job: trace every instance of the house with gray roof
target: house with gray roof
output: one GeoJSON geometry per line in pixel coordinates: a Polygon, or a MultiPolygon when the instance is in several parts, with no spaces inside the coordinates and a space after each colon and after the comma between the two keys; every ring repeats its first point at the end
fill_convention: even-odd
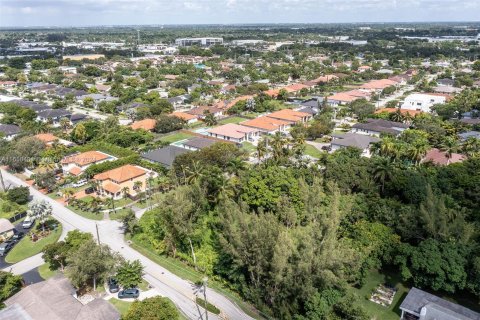
{"type": "Polygon", "coordinates": [[[3,139],[10,141],[21,132],[21,130],[19,126],[12,124],[0,124],[0,134],[2,135],[3,139]]]}
{"type": "Polygon", "coordinates": [[[46,104],[36,102],[27,100],[13,100],[15,101],[11,101],[11,102],[23,107],[31,109],[37,113],[44,110],[50,109],[50,107],[46,104]]]}
{"type": "Polygon", "coordinates": [[[218,142],[219,142],[219,140],[203,137],[194,137],[187,140],[182,141],[178,142],[178,145],[185,149],[196,151],[205,148],[209,147],[218,142]]]}
{"type": "Polygon", "coordinates": [[[37,119],[38,121],[47,122],[51,122],[53,126],[59,126],[61,118],[66,118],[71,119],[69,118],[73,115],[72,114],[71,112],[64,109],[46,109],[48,110],[44,110],[37,113],[37,119]]]}
{"type": "Polygon", "coordinates": [[[170,169],[174,161],[177,156],[185,153],[190,152],[189,150],[171,145],[165,147],[154,150],[149,151],[141,155],[141,157],[149,161],[160,164],[170,169]]]}
{"type": "Polygon", "coordinates": [[[400,135],[403,131],[409,128],[409,125],[399,122],[390,121],[382,119],[366,119],[365,122],[356,123],[352,127],[351,132],[365,135],[378,136],[383,133],[384,134],[388,134],[396,136],[400,135]]]}
{"type": "MultiPolygon", "coordinates": [[[[474,137],[472,138],[480,139],[480,132],[478,131],[469,131],[462,133],[458,134],[460,140],[464,141],[468,139],[474,137]]],[[[0,130],[1,132],[1,128],[0,130]]]]}
{"type": "Polygon", "coordinates": [[[106,300],[96,298],[87,303],[83,303],[76,298],[76,292],[74,288],[66,278],[62,275],[57,275],[47,280],[27,286],[19,292],[5,301],[6,308],[0,310],[0,320],[9,320],[13,319],[28,320],[120,320],[120,315],[116,308],[106,300]]]}
{"type": "Polygon", "coordinates": [[[480,320],[480,313],[475,312],[467,308],[451,302],[419,289],[413,287],[405,298],[400,306],[401,314],[401,320],[480,320]]]}
{"type": "Polygon", "coordinates": [[[351,133],[346,133],[344,134],[333,134],[332,136],[333,138],[331,142],[330,148],[330,152],[334,152],[340,149],[345,148],[351,147],[359,149],[362,151],[362,156],[367,157],[371,157],[370,148],[371,144],[381,141],[382,140],[378,138],[373,136],[351,133]]]}

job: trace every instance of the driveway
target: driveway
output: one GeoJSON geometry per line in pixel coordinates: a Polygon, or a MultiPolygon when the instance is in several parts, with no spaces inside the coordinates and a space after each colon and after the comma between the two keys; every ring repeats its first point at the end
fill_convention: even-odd
{"type": "MultiPolygon", "coordinates": [[[[22,226],[22,222],[17,222],[19,223],[15,224],[15,228],[17,232],[22,232],[25,234],[30,230],[28,229],[24,229],[22,226]]],[[[3,269],[8,267],[12,264],[5,262],[5,257],[3,256],[1,257],[0,258],[0,269],[3,269]]]]}

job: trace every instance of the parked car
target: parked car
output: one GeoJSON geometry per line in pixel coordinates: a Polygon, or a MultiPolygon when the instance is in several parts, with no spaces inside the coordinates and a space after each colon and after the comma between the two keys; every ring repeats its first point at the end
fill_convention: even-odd
{"type": "Polygon", "coordinates": [[[27,216],[24,221],[23,220],[22,226],[24,229],[28,229],[32,227],[35,221],[35,219],[27,216]]]}
{"type": "Polygon", "coordinates": [[[82,179],[72,184],[72,186],[76,188],[78,187],[85,186],[83,185],[87,184],[87,180],[86,179],[82,179]]]}
{"type": "Polygon", "coordinates": [[[24,234],[25,233],[21,232],[17,231],[18,232],[15,232],[11,239],[13,242],[17,242],[21,240],[23,238],[24,234]]]}
{"type": "Polygon", "coordinates": [[[0,244],[0,256],[4,256],[11,250],[14,245],[14,242],[10,241],[7,241],[0,244]]]}
{"type": "Polygon", "coordinates": [[[139,296],[139,290],[135,288],[129,288],[131,289],[126,289],[122,290],[118,293],[118,297],[119,299],[128,298],[138,298],[139,296]]]}
{"type": "Polygon", "coordinates": [[[120,288],[119,287],[117,280],[114,278],[109,278],[108,281],[108,286],[109,290],[111,293],[115,293],[119,291],[120,288]]]}
{"type": "Polygon", "coordinates": [[[91,194],[95,192],[95,189],[93,187],[89,187],[84,190],[85,194],[91,194]]]}

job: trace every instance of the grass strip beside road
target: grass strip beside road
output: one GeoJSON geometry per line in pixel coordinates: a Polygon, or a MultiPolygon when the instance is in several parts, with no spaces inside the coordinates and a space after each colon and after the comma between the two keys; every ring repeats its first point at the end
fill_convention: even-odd
{"type": "MultiPolygon", "coordinates": [[[[133,237],[131,246],[135,250],[179,277],[187,280],[193,283],[200,281],[204,276],[203,274],[196,271],[178,260],[155,253],[152,249],[146,248],[141,242],[134,238],[133,237]]],[[[244,312],[254,319],[266,319],[259,315],[257,310],[239,297],[236,293],[226,288],[215,280],[209,279],[208,286],[226,297],[244,312]]]]}
{"type": "Polygon", "coordinates": [[[203,308],[212,313],[218,315],[220,314],[220,310],[216,307],[207,301],[204,300],[198,297],[196,297],[196,303],[203,308]]]}
{"type": "Polygon", "coordinates": [[[7,255],[5,258],[5,262],[13,264],[35,255],[41,252],[46,245],[57,242],[61,235],[62,231],[62,226],[59,224],[57,228],[50,233],[47,237],[41,239],[34,243],[27,234],[18,244],[16,244],[13,248],[7,255]]]}

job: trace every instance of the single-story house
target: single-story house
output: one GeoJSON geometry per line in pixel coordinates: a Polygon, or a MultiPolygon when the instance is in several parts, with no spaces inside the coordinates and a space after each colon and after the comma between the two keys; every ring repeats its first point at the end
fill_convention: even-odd
{"type": "Polygon", "coordinates": [[[100,183],[100,192],[103,196],[112,197],[115,199],[121,199],[124,195],[124,190],[128,189],[127,193],[129,197],[134,197],[147,189],[147,181],[149,177],[154,177],[156,174],[152,171],[142,167],[129,164],[95,175],[93,179],[100,183]]]}
{"type": "Polygon", "coordinates": [[[4,241],[8,239],[14,235],[15,226],[7,219],[3,218],[0,218],[0,240],[4,241]]]}
{"type": "Polygon", "coordinates": [[[130,127],[134,130],[142,129],[148,131],[153,131],[155,127],[156,123],[156,120],[154,119],[143,119],[145,120],[136,121],[131,124],[130,127]]]}
{"type": "Polygon", "coordinates": [[[63,118],[71,119],[69,118],[73,115],[72,114],[71,112],[64,109],[46,109],[48,110],[43,110],[37,113],[37,120],[39,121],[52,123],[53,126],[56,127],[60,126],[60,120],[63,118]]]}
{"type": "Polygon", "coordinates": [[[190,152],[189,150],[171,145],[165,147],[154,150],[149,151],[141,155],[141,157],[149,161],[160,164],[170,169],[174,161],[177,156],[185,153],[190,152]]]}
{"type": "Polygon", "coordinates": [[[194,115],[184,112],[174,112],[170,115],[183,119],[187,124],[192,124],[196,122],[197,122],[198,116],[194,115]]]}
{"type": "Polygon", "coordinates": [[[456,153],[452,153],[449,158],[446,152],[440,150],[436,148],[432,148],[427,152],[425,156],[422,160],[421,163],[426,163],[430,162],[436,165],[448,165],[454,163],[461,162],[465,160],[466,160],[466,156],[456,153]]]}
{"type": "Polygon", "coordinates": [[[393,80],[387,79],[382,79],[380,80],[372,80],[360,86],[360,88],[365,90],[378,92],[382,91],[382,90],[392,86],[398,86],[399,83],[393,80]]]}
{"type": "Polygon", "coordinates": [[[10,141],[14,138],[21,132],[21,128],[19,126],[12,124],[0,124],[0,133],[2,136],[2,138],[8,141],[10,141]]]}
{"type": "Polygon", "coordinates": [[[63,169],[64,174],[69,174],[75,176],[77,176],[84,172],[90,165],[102,163],[108,161],[113,161],[117,159],[117,158],[108,154],[98,151],[91,150],[93,151],[87,151],[82,153],[78,153],[64,157],[61,161],[62,171],[63,169]]]}
{"type": "Polygon", "coordinates": [[[57,275],[47,280],[33,284],[26,287],[5,301],[6,308],[0,310],[0,320],[22,319],[29,320],[63,320],[67,319],[72,320],[120,320],[120,315],[116,308],[109,302],[101,298],[96,298],[87,303],[83,303],[76,298],[76,291],[67,278],[62,275],[57,275]]]}
{"type": "Polygon", "coordinates": [[[330,148],[331,152],[335,152],[335,151],[343,148],[352,147],[362,150],[362,156],[367,157],[371,157],[370,148],[371,144],[381,141],[379,138],[371,136],[359,134],[351,133],[347,133],[343,134],[332,134],[333,139],[331,142],[331,146],[330,148]]]}
{"type": "Polygon", "coordinates": [[[405,130],[409,128],[409,125],[399,122],[390,121],[381,119],[366,119],[366,122],[362,123],[357,123],[352,126],[351,133],[357,133],[366,135],[379,136],[383,133],[387,134],[391,134],[397,136],[405,130]]]}
{"type": "Polygon", "coordinates": [[[223,110],[213,106],[200,106],[202,107],[197,107],[190,110],[185,113],[187,113],[196,116],[200,119],[204,119],[205,117],[205,112],[210,112],[215,118],[219,117],[223,115],[223,110]]]}
{"type": "Polygon", "coordinates": [[[94,94],[88,94],[76,97],[77,101],[82,101],[82,102],[87,98],[92,98],[94,103],[94,107],[97,107],[98,104],[103,101],[115,101],[118,99],[106,94],[92,93],[94,94]]]}
{"type": "Polygon", "coordinates": [[[254,119],[245,121],[240,123],[241,125],[254,128],[259,130],[260,132],[270,134],[277,132],[277,131],[282,132],[286,132],[291,126],[291,122],[277,119],[266,116],[262,116],[254,119]]]}
{"type": "Polygon", "coordinates": [[[176,109],[180,108],[185,105],[191,100],[191,96],[189,94],[185,94],[179,96],[168,98],[168,101],[173,105],[174,109],[176,109]]]}
{"type": "Polygon", "coordinates": [[[88,118],[88,116],[84,114],[78,113],[76,114],[72,114],[70,118],[70,122],[73,124],[75,124],[84,120],[88,118]]]}
{"type": "Polygon", "coordinates": [[[57,142],[67,147],[70,147],[74,145],[74,143],[73,142],[62,139],[61,139],[50,133],[41,133],[34,136],[34,137],[41,141],[48,147],[48,146],[52,146],[55,142],[57,142]]]}
{"type": "Polygon", "coordinates": [[[300,123],[299,124],[308,122],[312,117],[311,113],[306,113],[289,109],[284,109],[265,115],[268,117],[276,119],[285,121],[290,122],[294,124],[300,123]]]}
{"type": "Polygon", "coordinates": [[[212,146],[214,144],[220,142],[217,140],[205,137],[195,137],[176,143],[183,148],[188,150],[195,151],[212,146]]]}
{"type": "Polygon", "coordinates": [[[480,314],[465,307],[446,300],[414,287],[410,289],[410,290],[400,306],[401,314],[400,320],[408,320],[412,319],[421,320],[480,320],[480,314]]]}
{"type": "Polygon", "coordinates": [[[207,134],[212,137],[228,141],[231,141],[239,143],[246,141],[254,141],[259,135],[259,130],[255,128],[245,126],[231,123],[223,125],[207,130],[207,134]]]}

